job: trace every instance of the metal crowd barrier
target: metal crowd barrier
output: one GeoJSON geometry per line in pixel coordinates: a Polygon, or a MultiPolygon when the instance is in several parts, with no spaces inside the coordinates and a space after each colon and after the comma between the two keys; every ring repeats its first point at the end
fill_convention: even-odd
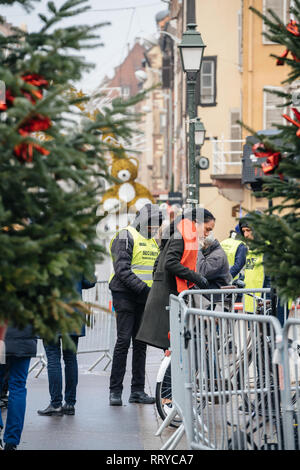
{"type": "Polygon", "coordinates": [[[283,331],[284,356],[283,360],[285,404],[284,413],[284,427],[286,439],[286,448],[293,450],[300,450],[300,430],[298,424],[300,421],[300,391],[299,387],[300,371],[300,319],[292,318],[285,323],[283,331]]]}
{"type": "Polygon", "coordinates": [[[188,448],[193,449],[206,449],[231,450],[245,449],[262,450],[299,448],[299,393],[298,386],[300,341],[298,341],[300,320],[287,320],[283,330],[277,319],[271,315],[271,307],[268,302],[270,289],[233,289],[202,291],[186,291],[177,296],[170,296],[170,325],[171,363],[177,367],[171,367],[172,383],[172,410],[160,427],[157,436],[161,433],[176,415],[181,415],[182,423],[161,449],[174,449],[185,432],[188,448]],[[245,313],[245,296],[250,294],[254,300],[254,313],[245,313]],[[236,302],[237,294],[240,298],[240,303],[236,302]],[[252,295],[261,299],[257,301],[252,295]],[[195,303],[195,293],[198,299],[195,303]],[[295,363],[291,362],[291,356],[295,363]]]}
{"type": "MultiPolygon", "coordinates": [[[[108,360],[103,370],[106,370],[112,359],[112,355],[116,337],[116,321],[112,306],[112,299],[110,290],[109,290],[107,281],[98,281],[94,287],[90,289],[84,289],[82,292],[82,298],[84,302],[92,304],[91,310],[91,314],[86,316],[86,332],[85,336],[79,338],[77,354],[100,353],[99,357],[93,363],[87,370],[92,371],[104,358],[108,360]]],[[[37,361],[33,363],[28,372],[30,372],[39,366],[36,376],[37,378],[47,365],[46,356],[42,340],[38,339],[37,361]]]]}

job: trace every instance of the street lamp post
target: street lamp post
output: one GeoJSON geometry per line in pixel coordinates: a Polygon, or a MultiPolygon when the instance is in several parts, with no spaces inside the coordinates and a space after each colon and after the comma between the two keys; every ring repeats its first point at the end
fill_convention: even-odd
{"type": "Polygon", "coordinates": [[[196,114],[195,93],[197,73],[200,71],[204,49],[206,47],[203,42],[200,33],[196,29],[196,24],[188,24],[186,32],[183,33],[182,40],[179,46],[182,65],[183,70],[186,74],[187,80],[187,106],[189,122],[189,128],[188,163],[189,161],[188,170],[187,197],[186,202],[191,205],[196,206],[198,202],[198,198],[196,181],[195,143],[195,122],[196,114]]]}
{"type": "MultiPolygon", "coordinates": [[[[201,149],[204,143],[205,138],[206,130],[200,118],[196,118],[195,123],[195,142],[196,148],[199,147],[200,149],[200,156],[201,154],[201,149]]],[[[198,199],[198,204],[200,201],[200,197],[199,193],[200,185],[200,174],[201,166],[199,166],[201,156],[195,158],[196,162],[196,195],[198,199]]]]}

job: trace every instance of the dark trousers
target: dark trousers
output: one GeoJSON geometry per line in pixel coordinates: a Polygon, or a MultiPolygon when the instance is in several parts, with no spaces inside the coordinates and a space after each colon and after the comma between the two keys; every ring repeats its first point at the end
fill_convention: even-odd
{"type": "MultiPolygon", "coordinates": [[[[26,398],[27,394],[26,385],[30,361],[30,357],[18,357],[10,356],[6,359],[9,370],[8,389],[9,393],[8,400],[7,415],[4,435],[3,438],[4,442],[13,445],[19,445],[24,424],[24,420],[26,407],[26,398]]],[[[6,370],[5,365],[0,365],[0,389],[1,391],[6,370]]],[[[3,421],[0,411],[0,426],[3,427],[3,421]]]]}
{"type": "Polygon", "coordinates": [[[146,344],[136,340],[135,337],[138,331],[144,309],[144,304],[140,304],[136,302],[125,299],[120,295],[113,296],[113,304],[116,312],[117,330],[117,341],[114,349],[110,381],[110,391],[113,392],[121,393],[123,389],[123,381],[126,370],[126,366],[129,347],[132,339],[132,369],[131,392],[144,391],[145,381],[146,344]]]}
{"type": "MultiPolygon", "coordinates": [[[[61,360],[61,356],[63,356],[65,377],[65,400],[66,404],[75,406],[76,400],[76,392],[78,381],[78,372],[77,353],[71,350],[65,349],[61,347],[61,339],[57,343],[45,344],[44,345],[47,357],[47,366],[49,387],[49,391],[51,399],[51,405],[56,408],[62,406],[63,396],[62,392],[63,388],[63,382],[61,360]]],[[[77,352],[78,341],[78,337],[72,335],[72,339],[75,345],[77,352]]]]}

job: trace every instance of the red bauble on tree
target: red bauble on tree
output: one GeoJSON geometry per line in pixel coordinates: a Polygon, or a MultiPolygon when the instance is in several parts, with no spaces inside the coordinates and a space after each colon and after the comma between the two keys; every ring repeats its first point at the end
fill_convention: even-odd
{"type": "Polygon", "coordinates": [[[261,164],[261,166],[263,173],[267,175],[274,172],[278,167],[279,163],[281,159],[281,153],[266,149],[263,143],[258,143],[254,145],[253,145],[252,149],[255,156],[259,158],[266,158],[266,161],[261,164]]]}
{"type": "MultiPolygon", "coordinates": [[[[27,73],[21,77],[23,81],[32,85],[38,88],[29,91],[21,90],[22,94],[32,103],[34,104],[43,97],[43,88],[48,87],[48,81],[38,74],[31,74],[27,73]]],[[[30,136],[31,133],[35,132],[46,131],[51,125],[51,121],[49,117],[37,114],[27,119],[19,128],[18,132],[21,136],[26,137],[30,136]]],[[[35,150],[44,155],[48,155],[50,151],[35,143],[25,141],[19,144],[14,147],[14,153],[20,161],[31,162],[33,159],[33,151],[35,150]]],[[[14,103],[15,97],[10,89],[7,89],[5,94],[6,102],[0,102],[0,112],[9,109],[14,103]]]]}

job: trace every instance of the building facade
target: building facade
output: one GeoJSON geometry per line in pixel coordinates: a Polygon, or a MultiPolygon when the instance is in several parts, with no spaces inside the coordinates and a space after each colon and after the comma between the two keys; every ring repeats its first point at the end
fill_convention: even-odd
{"type": "MultiPolygon", "coordinates": [[[[287,77],[288,71],[287,67],[276,66],[276,61],[269,54],[280,55],[283,51],[281,46],[269,42],[263,35],[265,28],[262,19],[250,10],[251,6],[267,14],[270,7],[287,24],[289,20],[289,0],[212,0],[205,2],[198,0],[171,0],[169,7],[168,21],[160,25],[160,30],[170,32],[175,39],[173,46],[173,99],[175,128],[173,146],[173,155],[174,189],[185,194],[188,174],[187,145],[186,78],[182,71],[176,42],[180,41],[188,23],[196,23],[206,47],[204,53],[201,70],[198,76],[196,88],[196,99],[197,115],[201,118],[206,130],[205,144],[197,151],[210,160],[209,169],[199,171],[200,183],[199,202],[217,216],[216,235],[218,239],[225,238],[237,222],[238,217],[249,210],[267,208],[267,200],[257,198],[251,187],[242,183],[242,159],[245,140],[249,133],[240,123],[241,122],[255,131],[272,129],[272,124],[284,121],[282,117],[283,110],[277,107],[281,99],[265,92],[267,88],[280,89],[282,81],[287,77]]],[[[166,46],[162,53],[167,54],[166,46]]]]}

